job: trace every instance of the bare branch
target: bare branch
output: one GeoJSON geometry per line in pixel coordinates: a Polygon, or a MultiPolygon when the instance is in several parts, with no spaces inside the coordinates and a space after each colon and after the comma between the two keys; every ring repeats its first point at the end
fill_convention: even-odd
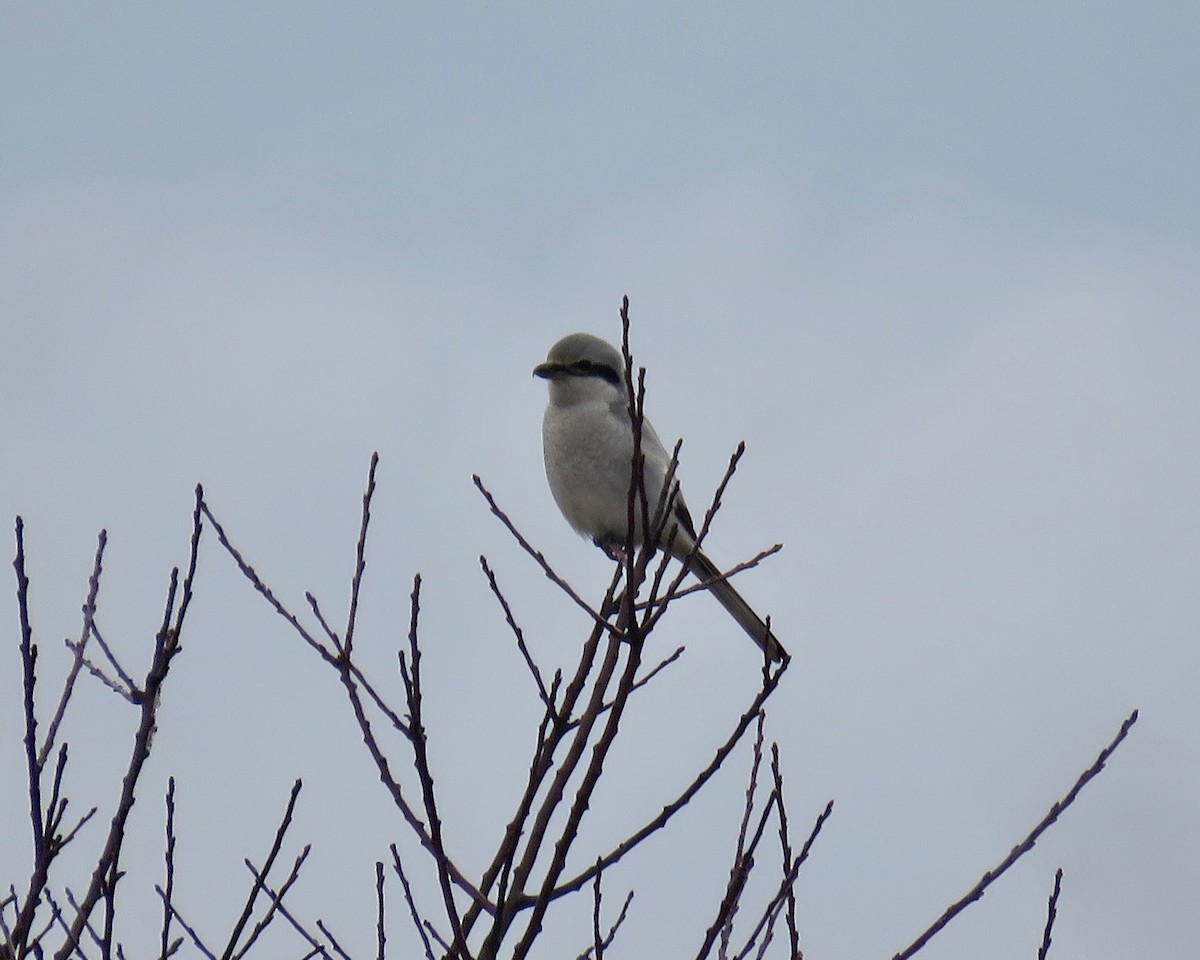
{"type": "Polygon", "coordinates": [[[447,917],[457,943],[462,941],[461,919],[454,898],[449,858],[446,854],[442,832],[442,824],[436,801],[435,784],[429,763],[427,736],[423,721],[423,699],[421,681],[421,653],[418,638],[421,578],[418,573],[414,578],[413,590],[410,596],[411,605],[410,624],[408,633],[409,659],[407,666],[403,654],[399,656],[400,669],[406,692],[412,736],[408,739],[412,747],[414,764],[421,788],[434,862],[437,871],[447,917]]]}
{"type": "MultiPolygon", "coordinates": [[[[634,893],[631,889],[627,894],[617,917],[601,941],[602,948],[606,949],[611,945],[619,929],[623,924],[628,914],[629,908],[634,897],[634,893]]],[[[594,945],[578,956],[575,960],[589,960],[593,957],[594,945]]]]}
{"type": "Polygon", "coordinates": [[[584,601],[569,583],[557,574],[541,552],[535,549],[520,532],[512,521],[500,507],[493,496],[483,483],[478,474],[473,474],[473,482],[486,500],[493,515],[497,517],[527,554],[535,560],[548,578],[553,582],[600,626],[611,633],[615,631],[601,614],[584,601]]]}
{"type": "Polygon", "coordinates": [[[323,920],[319,919],[315,922],[318,928],[328,938],[331,948],[344,960],[351,960],[347,953],[343,950],[336,938],[328,928],[323,920]]]}
{"type": "Polygon", "coordinates": [[[195,947],[209,960],[217,960],[215,954],[209,950],[192,926],[187,923],[174,904],[169,903],[164,890],[156,884],[155,889],[164,903],[165,909],[169,909],[173,918],[178,921],[195,947]]]}
{"type": "Polygon", "coordinates": [[[965,908],[982,897],[988,887],[1034,846],[1037,840],[1075,800],[1085,785],[1102,771],[1109,758],[1125,738],[1139,716],[1136,708],[1123,723],[1114,739],[1102,750],[1094,763],[1082,773],[1064,797],[1053,804],[1045,816],[1030,832],[997,866],[986,872],[971,890],[951,906],[911,944],[895,956],[892,960],[908,960],[965,908]]]}
{"type": "Polygon", "coordinates": [[[248,922],[258,895],[264,886],[265,878],[269,874],[282,846],[285,835],[291,824],[296,803],[302,787],[302,781],[298,778],[292,786],[286,808],[278,827],[271,847],[261,871],[250,868],[255,877],[255,881],[252,885],[241,913],[232,930],[227,943],[222,953],[222,960],[231,960],[235,955],[237,944],[243,930],[248,922]]]}
{"type": "MultiPolygon", "coordinates": [[[[784,874],[789,872],[792,861],[792,852],[786,802],[784,798],[783,781],[778,744],[772,742],[772,774],[778,799],[780,849],[784,874]]],[[[790,883],[786,889],[786,916],[789,938],[790,956],[799,960],[802,956],[800,948],[798,927],[796,913],[796,901],[794,885],[790,883]]]]}
{"type": "MultiPolygon", "coordinates": [[[[760,936],[764,938],[758,954],[761,957],[770,941],[772,929],[785,900],[793,896],[793,891],[800,867],[806,862],[812,847],[823,826],[833,812],[833,801],[829,801],[823,811],[818,817],[800,853],[791,864],[779,884],[775,895],[767,904],[755,926],[744,948],[738,955],[737,960],[744,960],[760,936]]],[[[801,956],[798,950],[792,956],[799,960],[801,956]]]]}
{"type": "Polygon", "coordinates": [[[98,543],[92,572],[90,577],[87,597],[83,606],[83,625],[74,658],[63,687],[58,706],[50,723],[38,757],[39,767],[44,767],[56,741],[57,733],[73,691],[75,682],[82,666],[83,650],[93,626],[102,567],[102,560],[107,538],[106,531],[102,530],[98,536],[98,543]]]}
{"type": "MultiPolygon", "coordinates": [[[[309,854],[312,845],[306,845],[296,858],[284,882],[275,893],[270,896],[271,905],[257,923],[245,943],[234,956],[234,960],[242,960],[263,931],[268,927],[283,904],[284,897],[298,879],[301,867],[309,854]]],[[[246,858],[243,862],[257,882],[265,881],[266,869],[261,872],[246,858]]]]}
{"type": "Polygon", "coordinates": [[[202,501],[202,511],[212,525],[220,543],[234,560],[243,574],[279,615],[285,619],[309,646],[313,648],[326,662],[337,665],[338,655],[329,651],[326,647],[313,637],[299,621],[279,600],[232,543],[206,503],[202,501]]]}
{"type": "Polygon", "coordinates": [[[1057,912],[1057,905],[1061,890],[1061,884],[1063,876],[1063,869],[1059,867],[1056,871],[1053,889],[1048,901],[1047,918],[1043,933],[1043,938],[1038,953],[1038,960],[1046,960],[1052,940],[1052,934],[1057,912]]]}
{"type": "Polygon", "coordinates": [[[132,704],[138,704],[138,691],[132,683],[126,684],[107,675],[102,668],[90,659],[82,655],[83,647],[77,642],[67,638],[63,643],[75,655],[75,661],[88,671],[92,676],[123,699],[132,704]]]}
{"type": "Polygon", "coordinates": [[[385,960],[386,934],[384,908],[385,910],[384,871],[384,865],[380,860],[375,863],[376,873],[377,921],[377,960],[385,960]]]}
{"type": "Polygon", "coordinates": [[[517,624],[507,600],[500,589],[496,577],[485,556],[481,555],[479,560],[493,594],[501,605],[506,621],[515,637],[517,645],[538,689],[540,699],[547,708],[553,709],[553,703],[549,696],[540,671],[533,659],[525,642],[523,631],[517,624]]]}
{"type": "MultiPolygon", "coordinates": [[[[45,900],[50,907],[53,918],[43,931],[34,938],[30,945],[35,956],[40,953],[40,942],[54,923],[58,924],[64,931],[73,950],[82,960],[88,960],[83,952],[81,946],[74,937],[61,909],[48,889],[42,894],[45,900]]],[[[68,889],[67,896],[72,906],[76,906],[73,897],[68,889]]]]}
{"type": "Polygon", "coordinates": [[[321,943],[287,910],[282,901],[282,897],[266,882],[265,876],[255,874],[256,882],[260,882],[263,893],[272,901],[273,907],[312,948],[308,956],[318,955],[328,960],[332,960],[332,958],[321,943]]]}
{"type": "Polygon", "coordinates": [[[601,877],[602,871],[597,870],[593,882],[593,947],[596,960],[603,960],[604,943],[602,938],[600,925],[602,902],[601,877]]]}
{"type": "Polygon", "coordinates": [[[404,872],[396,845],[391,843],[390,848],[393,858],[393,867],[401,883],[411,918],[424,946],[426,960],[435,960],[430,941],[425,928],[425,924],[419,914],[412,892],[411,887],[404,872]]]}
{"type": "Polygon", "coordinates": [[[175,780],[173,776],[168,779],[168,787],[165,798],[166,817],[165,828],[165,888],[162,895],[164,909],[161,936],[160,960],[166,960],[172,951],[170,947],[170,929],[173,916],[172,904],[174,888],[175,857],[176,839],[174,831],[175,799],[175,780]]]}
{"type": "MultiPolygon", "coordinates": [[[[739,742],[777,686],[787,667],[785,661],[765,676],[763,685],[748,709],[741,715],[729,737],[716,751],[712,760],[676,798],[662,808],[659,814],[606,855],[598,860],[601,869],[606,869],[665,825],[675,814],[687,804],[712,777],[739,742]]],[[[557,887],[552,896],[556,898],[578,890],[590,880],[596,867],[594,865],[557,887]]]]}
{"type": "Polygon", "coordinates": [[[373,452],[370,463],[367,488],[362,497],[362,510],[359,537],[356,546],[356,564],[351,586],[350,603],[342,653],[347,660],[351,655],[359,598],[365,565],[365,548],[370,519],[370,507],[376,485],[375,477],[379,459],[378,452],[373,452]]]}
{"type": "MultiPolygon", "coordinates": [[[[782,544],[778,543],[761,551],[750,559],[736,565],[718,576],[698,581],[686,587],[682,587],[667,595],[673,601],[692,594],[708,590],[713,584],[733,578],[737,574],[756,567],[766,559],[780,552],[783,548],[782,544]]],[[[657,606],[664,602],[666,597],[655,600],[649,600],[639,603],[639,608],[657,606]]]]}
{"type": "MultiPolygon", "coordinates": [[[[127,821],[134,803],[137,783],[150,752],[160,696],[173,659],[179,651],[183,617],[190,602],[202,528],[201,519],[202,491],[197,487],[188,569],[180,594],[177,567],[171,573],[163,619],[155,640],[154,654],[142,688],[136,691],[141,714],[129,764],[122,782],[122,789],[103,849],[71,927],[71,941],[77,942],[90,914],[101,896],[110,896],[121,875],[118,866],[127,821]],[[175,613],[174,627],[170,624],[175,613]]],[[[65,960],[71,949],[70,941],[55,954],[55,960],[65,960]]]]}
{"type": "Polygon", "coordinates": [[[28,890],[18,912],[10,940],[14,957],[21,956],[28,941],[38,903],[48,880],[50,863],[53,855],[46,835],[41,787],[41,766],[38,759],[37,742],[37,723],[35,710],[37,646],[33,638],[28,606],[29,580],[25,570],[24,521],[19,515],[15,523],[16,554],[13,564],[17,581],[18,610],[21,636],[19,647],[22,664],[25,754],[34,861],[28,890]]]}

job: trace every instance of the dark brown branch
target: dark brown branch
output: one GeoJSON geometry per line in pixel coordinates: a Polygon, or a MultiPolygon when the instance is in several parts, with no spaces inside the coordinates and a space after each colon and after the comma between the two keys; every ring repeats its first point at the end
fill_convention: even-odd
{"type": "MultiPolygon", "coordinates": [[[[88,934],[95,945],[101,949],[104,960],[108,960],[111,931],[107,929],[105,935],[98,934],[90,922],[84,924],[84,929],[88,934]]],[[[64,890],[68,904],[78,913],[79,905],[69,887],[64,890]]],[[[77,943],[73,945],[76,951],[82,956],[81,945],[77,943]]],[[[48,901],[52,900],[48,890],[45,895],[48,901]]]]}
{"type": "Polygon", "coordinates": [[[498,584],[496,577],[485,556],[481,555],[479,559],[482,568],[488,580],[490,589],[500,604],[507,623],[515,638],[519,650],[536,684],[540,698],[547,709],[553,709],[553,703],[550,698],[540,671],[533,659],[524,638],[523,632],[516,622],[509,604],[498,584]]]}
{"type": "Polygon", "coordinates": [[[358,666],[342,653],[341,639],[329,627],[320,609],[318,602],[311,592],[306,592],[305,596],[315,616],[338,652],[338,659],[331,664],[337,669],[348,671],[355,682],[364,690],[380,712],[384,714],[396,730],[406,737],[411,736],[411,731],[396,711],[387,704],[358,666]]]}
{"type": "MultiPolygon", "coordinates": [[[[676,798],[662,808],[659,814],[606,855],[597,861],[601,869],[606,869],[616,862],[662,827],[699,792],[721,766],[729,754],[737,745],[768,699],[777,687],[786,667],[784,662],[766,676],[762,687],[749,707],[738,720],[729,737],[716,751],[712,760],[676,798]]],[[[557,887],[552,895],[556,898],[576,891],[591,880],[596,866],[594,865],[557,887]]]]}
{"type": "MultiPolygon", "coordinates": [[[[48,889],[42,894],[51,911],[52,918],[43,931],[34,938],[30,945],[32,954],[37,957],[40,952],[40,942],[56,922],[68,937],[74,952],[83,960],[87,960],[80,944],[72,938],[71,931],[61,908],[48,889]]],[[[66,892],[68,900],[72,907],[78,909],[69,888],[66,892]]]]}
{"type": "MultiPolygon", "coordinates": [[[[685,647],[680,646],[645,674],[636,680],[630,690],[631,694],[647,685],[654,677],[679,659],[685,651],[685,647]]],[[[612,708],[612,701],[603,703],[600,709],[601,714],[612,708]]],[[[574,729],[578,724],[578,719],[570,721],[567,725],[567,729],[574,729]]]]}
{"type": "Polygon", "coordinates": [[[441,819],[436,801],[435,785],[428,757],[427,735],[423,721],[423,699],[421,681],[421,653],[418,638],[421,578],[419,574],[414,577],[413,589],[410,596],[411,610],[408,635],[409,657],[407,664],[403,652],[398,659],[409,711],[409,724],[413,734],[408,740],[412,746],[414,764],[420,784],[434,860],[447,917],[457,942],[462,942],[461,918],[454,897],[449,859],[445,851],[441,819]]]}
{"type": "Polygon", "coordinates": [[[601,879],[602,871],[597,870],[593,882],[593,947],[596,960],[603,960],[604,945],[600,926],[602,903],[601,879]]]}
{"type": "Polygon", "coordinates": [[[726,955],[731,934],[733,917],[736,912],[741,892],[748,878],[753,854],[747,850],[746,838],[754,808],[759,770],[762,762],[765,719],[765,713],[760,712],[757,719],[751,766],[740,825],[725,900],[721,905],[711,930],[718,931],[721,939],[721,956],[726,955]]]}
{"type": "Polygon", "coordinates": [[[165,798],[166,817],[165,824],[165,886],[163,897],[164,904],[160,951],[160,960],[165,960],[170,954],[170,931],[173,914],[172,908],[174,885],[176,839],[174,829],[175,803],[175,780],[173,776],[168,779],[168,787],[165,798]]]}
{"type": "MultiPolygon", "coordinates": [[[[118,689],[123,686],[127,691],[135,691],[136,685],[133,680],[121,665],[97,625],[93,617],[90,627],[90,634],[95,638],[97,642],[120,682],[115,685],[118,689]]],[[[92,673],[103,673],[102,668],[92,667],[92,673]]]]}
{"type": "Polygon", "coordinates": [[[184,930],[195,947],[209,960],[217,960],[216,956],[205,944],[196,931],[185,919],[174,904],[168,902],[165,891],[159,886],[155,884],[155,889],[164,904],[164,908],[169,910],[172,916],[184,930]]]}
{"type": "MultiPolygon", "coordinates": [[[[789,824],[783,786],[783,781],[778,743],[771,743],[772,760],[771,767],[776,793],[779,799],[777,810],[779,815],[779,836],[783,870],[785,875],[789,870],[793,859],[789,824]]],[[[789,939],[789,956],[800,960],[801,956],[797,918],[797,906],[794,885],[789,884],[786,889],[786,917],[789,939]]]]}
{"type": "Polygon", "coordinates": [[[83,649],[79,643],[68,638],[64,640],[64,645],[72,652],[76,661],[96,679],[126,701],[136,705],[139,700],[135,685],[125,685],[123,681],[119,681],[108,676],[101,667],[82,654],[83,649]]]}
{"type": "MultiPolygon", "coordinates": [[[[630,890],[627,894],[617,917],[601,941],[602,948],[606,949],[611,945],[619,929],[627,917],[629,908],[634,897],[634,891],[630,890]]],[[[575,960],[592,960],[594,949],[594,944],[578,956],[575,960]]]]}
{"type": "Polygon", "coordinates": [[[376,928],[377,938],[377,951],[376,960],[385,960],[386,952],[386,938],[385,915],[384,864],[380,861],[376,861],[376,880],[377,922],[376,928]]]}
{"type": "MultiPolygon", "coordinates": [[[[384,709],[382,702],[367,683],[359,681],[362,675],[345,656],[333,653],[310,634],[293,614],[281,603],[234,546],[207,505],[203,503],[202,510],[212,523],[220,541],[253,586],[325,661],[337,671],[345,689],[365,744],[375,763],[382,783],[392,796],[393,802],[423,845],[436,857],[436,849],[426,827],[409,803],[398,781],[391,771],[391,765],[378,743],[360,693],[363,688],[395,725],[400,723],[394,712],[384,709]]],[[[490,911],[494,909],[483,894],[450,862],[447,867],[454,882],[481,908],[490,911]]],[[[410,737],[412,732],[401,725],[400,730],[410,737]]]]}
{"type": "Polygon", "coordinates": [[[229,539],[222,526],[212,513],[206,502],[201,502],[204,514],[212,525],[219,541],[233,559],[243,574],[278,614],[286,620],[308,645],[313,649],[327,662],[336,667],[338,663],[338,655],[332,652],[319,642],[282,603],[248,563],[229,539]]]}
{"type": "MultiPolygon", "coordinates": [[[[243,960],[260,935],[272,922],[280,908],[287,893],[299,878],[300,869],[310,853],[311,845],[306,845],[296,858],[283,884],[270,897],[271,905],[256,924],[246,941],[234,956],[234,960],[243,960]]],[[[260,872],[249,859],[244,859],[244,863],[257,882],[265,881],[269,866],[260,872]]]]}
{"type": "Polygon", "coordinates": [[[87,597],[83,606],[83,624],[77,648],[62,691],[57,709],[47,729],[46,736],[38,756],[39,767],[44,767],[56,741],[58,730],[73,692],[75,682],[82,667],[84,646],[92,631],[102,568],[102,560],[107,538],[106,531],[102,530],[98,536],[98,543],[92,572],[90,577],[87,597]]]}
{"type": "MultiPolygon", "coordinates": [[[[551,896],[566,864],[566,860],[603,769],[604,761],[617,735],[619,724],[640,664],[642,642],[640,637],[631,636],[627,643],[628,653],[624,671],[618,683],[617,694],[606,718],[606,723],[592,750],[591,760],[586,768],[558,840],[554,845],[552,858],[531,911],[525,933],[513,954],[514,960],[523,960],[541,929],[542,920],[551,901],[551,896]]],[[[598,719],[607,680],[602,672],[594,689],[594,694],[588,711],[598,719]]],[[[588,736],[588,724],[581,724],[564,767],[568,765],[577,743],[581,753],[588,736]]],[[[630,611],[631,599],[623,606],[622,615],[630,611]]]]}
{"type": "Polygon", "coordinates": [[[222,954],[222,960],[231,960],[235,955],[238,941],[253,911],[255,902],[264,885],[265,879],[269,874],[281,850],[286,833],[291,824],[297,799],[302,788],[302,779],[297,779],[292,786],[287,804],[261,872],[250,868],[255,877],[239,918],[235,923],[222,954]]]}
{"type": "MultiPolygon", "coordinates": [[[[735,960],[744,960],[760,936],[764,938],[759,953],[760,957],[769,943],[772,928],[785,901],[794,896],[794,887],[800,868],[807,860],[813,845],[821,830],[833,811],[833,800],[829,802],[817,819],[798,856],[792,862],[779,884],[775,894],[761,914],[744,948],[735,960]]],[[[798,960],[802,957],[798,951],[791,956],[798,960]]]]}
{"type": "Polygon", "coordinates": [[[16,554],[13,564],[16,575],[19,620],[21,637],[19,647],[22,664],[24,730],[26,767],[33,848],[33,867],[28,890],[18,912],[9,941],[14,959],[22,955],[27,944],[39,901],[48,879],[52,854],[45,829],[43,801],[41,791],[41,766],[38,761],[37,740],[37,723],[35,710],[37,646],[33,639],[28,603],[29,581],[25,568],[24,521],[19,515],[15,522],[16,554]]]}
{"type": "MultiPolygon", "coordinates": [[[[672,601],[677,600],[688,595],[708,590],[715,583],[731,579],[738,574],[758,566],[766,559],[780,552],[784,546],[778,543],[761,551],[749,560],[741,562],[718,576],[699,581],[686,587],[683,587],[668,595],[672,601]]],[[[644,607],[657,606],[664,602],[665,597],[655,601],[649,600],[639,604],[639,608],[644,607]]]]}
{"type": "Polygon", "coordinates": [[[1052,933],[1057,913],[1057,905],[1061,890],[1061,884],[1063,876],[1063,870],[1059,867],[1056,871],[1053,889],[1048,901],[1047,918],[1043,933],[1043,938],[1038,953],[1038,960],[1046,960],[1052,941],[1052,933]]]}
{"type": "Polygon", "coordinates": [[[350,602],[342,654],[348,660],[351,656],[359,597],[365,566],[365,548],[370,519],[370,507],[376,485],[376,472],[379,460],[378,452],[373,452],[370,463],[367,488],[362,497],[362,510],[359,537],[356,546],[356,563],[351,587],[350,602]]]}
{"type": "MultiPolygon", "coordinates": [[[[755,863],[755,852],[764,834],[771,815],[779,803],[778,795],[772,790],[766,805],[760,813],[757,826],[748,844],[741,840],[724,897],[719,907],[713,923],[706,933],[705,939],[697,956],[706,957],[719,936],[721,940],[720,956],[726,956],[734,918],[740,907],[741,897],[755,863]]],[[[746,952],[755,939],[753,934],[750,941],[742,952],[746,952]]]]}
{"type": "Polygon", "coordinates": [[[319,955],[327,960],[333,960],[325,948],[287,909],[283,903],[282,898],[266,881],[265,876],[255,875],[256,881],[261,883],[262,892],[272,901],[274,908],[312,948],[308,956],[319,955]]]}
{"type": "Polygon", "coordinates": [[[1138,718],[1138,711],[1134,710],[1122,724],[1116,736],[1100,753],[1095,762],[1081,774],[1072,787],[1063,798],[1055,802],[1043,818],[1030,832],[998,865],[985,873],[974,887],[959,900],[946,909],[942,915],[911,944],[895,956],[892,960],[907,960],[969,905],[982,897],[988,887],[1034,846],[1038,839],[1075,800],[1085,785],[1102,771],[1109,758],[1125,738],[1138,718]]]}
{"type": "Polygon", "coordinates": [[[317,928],[328,938],[330,947],[344,960],[352,960],[329,929],[322,919],[316,921],[317,928]]]}
{"type": "Polygon", "coordinates": [[[188,571],[180,589],[178,568],[172,570],[162,622],[155,638],[154,654],[142,688],[136,691],[138,704],[141,712],[130,761],[122,783],[121,795],[111,822],[109,832],[89,885],[72,924],[70,941],[62,946],[54,960],[65,960],[81,933],[99,899],[112,889],[121,876],[118,865],[127,821],[135,801],[136,787],[150,751],[160,697],[172,660],[181,648],[179,642],[185,613],[190,603],[202,529],[201,517],[202,491],[197,487],[188,571]],[[171,623],[173,613],[175,618],[173,627],[171,623]]]}
{"type": "Polygon", "coordinates": [[[473,474],[474,484],[486,500],[493,515],[497,517],[527,554],[535,560],[548,578],[554,583],[598,624],[604,629],[610,632],[614,631],[603,616],[582,599],[570,584],[557,574],[541,552],[535,549],[520,532],[512,521],[500,507],[491,493],[486,487],[478,474],[473,474]]]}
{"type": "MultiPolygon", "coordinates": [[[[501,889],[498,902],[507,900],[511,873],[515,869],[519,843],[523,836],[537,795],[553,768],[553,758],[568,731],[566,725],[584,688],[597,657],[601,638],[607,627],[596,623],[583,646],[574,676],[567,685],[557,712],[548,709],[538,736],[538,746],[531,764],[525,789],[514,815],[508,824],[494,859],[485,871],[479,889],[486,895],[500,877],[501,889]]],[[[602,607],[606,613],[613,608],[615,591],[619,575],[617,570],[610,582],[602,607]]],[[[477,903],[469,909],[463,920],[464,931],[469,932],[478,918],[480,907],[477,903]]],[[[550,692],[551,702],[557,702],[558,674],[550,692]]],[[[526,851],[533,841],[526,840],[526,851]]]]}
{"type": "Polygon", "coordinates": [[[404,895],[412,921],[422,941],[425,953],[426,960],[435,960],[431,944],[425,928],[425,924],[419,914],[412,892],[411,887],[404,872],[396,845],[394,843],[389,846],[393,857],[393,867],[401,883],[404,895]]]}

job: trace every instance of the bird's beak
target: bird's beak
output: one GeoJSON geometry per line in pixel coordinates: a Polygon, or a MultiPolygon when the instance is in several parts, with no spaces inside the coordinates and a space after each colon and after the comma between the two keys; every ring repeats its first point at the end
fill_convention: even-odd
{"type": "Polygon", "coordinates": [[[562,368],[560,364],[552,362],[544,362],[533,369],[533,376],[548,379],[554,379],[557,374],[561,372],[562,368]]]}

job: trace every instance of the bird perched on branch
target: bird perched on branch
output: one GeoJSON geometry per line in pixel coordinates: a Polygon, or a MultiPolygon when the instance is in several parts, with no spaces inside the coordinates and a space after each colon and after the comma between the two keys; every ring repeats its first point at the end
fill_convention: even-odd
{"type": "MultiPolygon", "coordinates": [[[[634,437],[625,382],[625,366],[621,353],[609,343],[588,333],[574,333],[553,344],[545,361],[533,370],[534,375],[549,381],[549,401],[543,420],[544,461],[550,488],[562,514],[573,528],[610,552],[623,549],[628,541],[630,491],[634,437]]],[[[665,502],[670,513],[658,533],[656,546],[669,549],[673,556],[688,563],[691,570],[773,662],[789,657],[777,638],[702,550],[695,549],[696,530],[676,481],[665,502]]],[[[634,545],[642,545],[653,533],[651,526],[671,468],[671,458],[648,420],[643,419],[641,438],[644,484],[648,512],[643,523],[635,524],[634,545]]]]}

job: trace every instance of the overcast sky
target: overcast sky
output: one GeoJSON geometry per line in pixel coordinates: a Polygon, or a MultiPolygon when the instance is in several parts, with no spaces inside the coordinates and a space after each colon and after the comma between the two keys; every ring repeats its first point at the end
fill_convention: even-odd
{"type": "MultiPolygon", "coordinates": [[[[685,438],[681,474],[693,508],[707,499],[739,439],[749,447],[708,546],[727,565],[782,539],[784,553],[740,582],[795,657],[767,724],[780,746],[797,831],[834,798],[837,806],[799,882],[806,956],[813,960],[891,957],[1011,849],[1138,706],[1143,717],[1110,766],[1024,861],[925,951],[927,958],[1035,956],[1056,866],[1066,871],[1052,958],[1193,957],[1200,938],[1200,146],[1196,3],[990,4],[356,4],[5,4],[0,22],[0,515],[23,515],[46,702],[65,662],[60,639],[75,635],[99,529],[109,533],[99,620],[132,669],[145,669],[171,566],[185,561],[195,483],[264,578],[300,609],[305,588],[343,610],[369,456],[382,457],[359,643],[386,667],[405,625],[412,574],[422,572],[431,736],[452,844],[469,868],[483,861],[507,819],[537,718],[531,688],[477,564],[487,554],[544,661],[570,663],[588,627],[492,520],[469,478],[477,471],[524,530],[587,597],[603,594],[609,562],[566,527],[545,485],[539,444],[544,385],[529,374],[558,336],[580,329],[617,339],[620,296],[631,296],[635,356],[648,370],[648,409],[663,440],[685,438]]],[[[296,910],[325,918],[357,957],[373,950],[373,862],[407,831],[386,803],[333,677],[263,604],[208,536],[192,612],[136,810],[126,908],[153,930],[165,778],[178,778],[180,906],[210,931],[228,928],[247,880],[241,857],[262,857],[294,776],[306,779],[293,844],[315,843],[296,910]]],[[[685,659],[643,698],[579,841],[585,862],[659,808],[709,756],[755,688],[756,652],[709,597],[685,600],[654,636],[660,655],[686,643],[685,659]]],[[[748,758],[744,750],[708,796],[613,874],[608,896],[639,891],[614,957],[692,957],[723,889],[748,758]]],[[[0,602],[0,880],[27,878],[16,609],[11,585],[0,602]]],[[[88,683],[73,715],[73,804],[112,808],[133,711],[88,683]]],[[[548,932],[543,957],[575,956],[591,938],[587,906],[548,932]]]]}

